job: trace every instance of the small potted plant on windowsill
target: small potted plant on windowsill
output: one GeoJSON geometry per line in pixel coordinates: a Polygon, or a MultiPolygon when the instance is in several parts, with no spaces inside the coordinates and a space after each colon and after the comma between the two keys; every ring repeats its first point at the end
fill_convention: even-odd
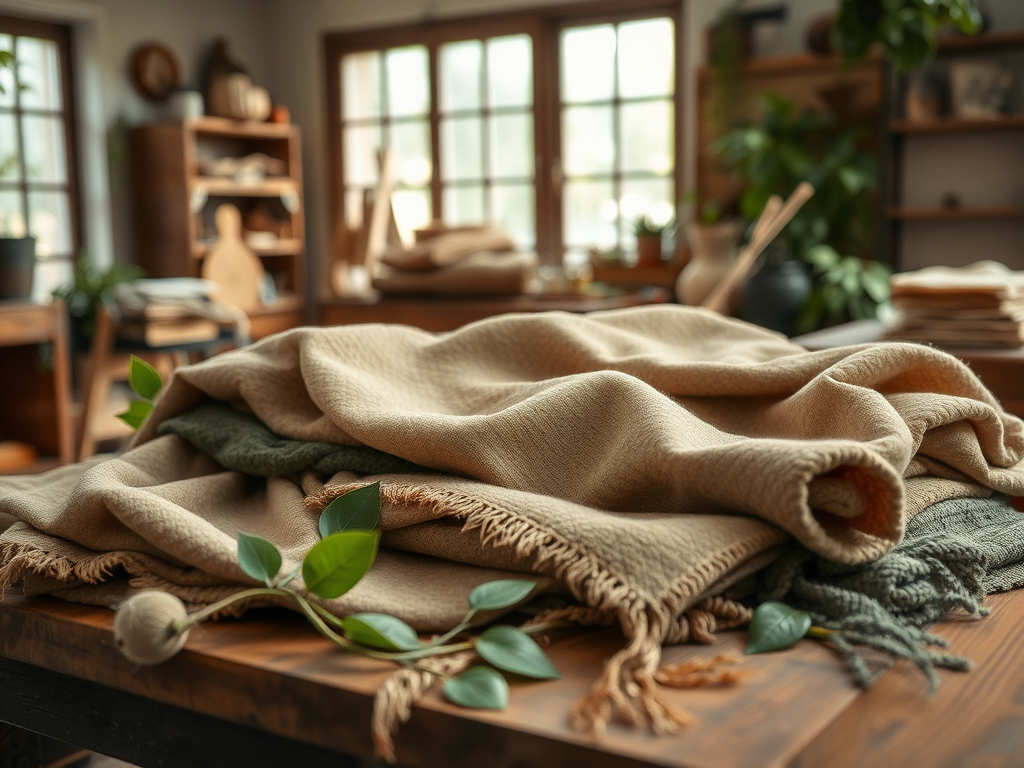
{"type": "Polygon", "coordinates": [[[637,267],[653,267],[660,266],[662,262],[662,255],[663,237],[668,227],[668,223],[662,224],[657,224],[646,214],[636,219],[633,229],[637,242],[637,267]]]}
{"type": "MultiPolygon", "coordinates": [[[[24,232],[16,231],[13,221],[0,219],[0,299],[24,299],[30,297],[32,290],[32,280],[35,262],[35,242],[34,238],[24,236],[24,232]]],[[[20,165],[17,154],[0,157],[0,180],[12,174],[20,165]]],[[[5,50],[0,50],[0,69],[13,67],[14,61],[12,54],[5,50]]],[[[7,92],[0,83],[0,94],[7,92]]]]}

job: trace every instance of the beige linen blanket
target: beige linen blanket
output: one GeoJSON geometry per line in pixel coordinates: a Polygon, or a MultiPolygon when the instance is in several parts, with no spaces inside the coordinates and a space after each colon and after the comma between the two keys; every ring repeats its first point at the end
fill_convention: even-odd
{"type": "Polygon", "coordinates": [[[130,450],[118,458],[63,468],[40,477],[0,479],[0,510],[21,520],[0,538],[0,589],[24,578],[26,589],[111,604],[127,591],[158,585],[195,604],[211,602],[247,580],[233,558],[238,529],[275,541],[291,569],[316,539],[317,512],[334,496],[355,484],[382,480],[382,551],[373,569],[351,593],[325,604],[339,613],[366,610],[389,612],[424,630],[447,629],[463,615],[467,593],[476,585],[511,571],[538,574],[542,589],[567,592],[590,609],[590,620],[619,621],[628,639],[578,713],[583,724],[601,726],[614,709],[666,731],[673,721],[653,692],[660,647],[743,620],[742,609],[721,595],[734,581],[775,557],[791,536],[830,559],[853,564],[879,557],[900,539],[907,515],[946,497],[1024,492],[1024,424],[1004,411],[966,366],[942,352],[913,344],[876,344],[809,353],[776,334],[696,308],[661,306],[582,315],[555,313],[502,316],[445,335],[381,325],[299,329],[177,371],[130,450]],[[370,446],[440,471],[436,474],[256,479],[225,470],[176,436],[155,437],[158,423],[210,397],[254,414],[280,436],[370,446]]]}

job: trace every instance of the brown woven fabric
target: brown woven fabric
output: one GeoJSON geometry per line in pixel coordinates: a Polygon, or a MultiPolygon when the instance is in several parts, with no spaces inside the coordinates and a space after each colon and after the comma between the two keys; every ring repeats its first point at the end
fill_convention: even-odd
{"type": "Polygon", "coordinates": [[[238,529],[275,541],[291,568],[316,538],[317,511],[331,498],[358,483],[382,480],[384,539],[378,564],[352,592],[327,605],[340,613],[364,609],[392,613],[425,630],[449,627],[464,613],[466,594],[477,584],[513,571],[538,574],[543,589],[567,591],[600,614],[617,618],[629,641],[573,718],[599,731],[613,710],[666,731],[679,720],[658,703],[653,684],[662,642],[711,637],[719,621],[735,623],[736,607],[709,598],[774,557],[790,535],[824,556],[850,564],[877,558],[900,540],[906,515],[945,498],[1000,491],[1024,494],[1024,424],[1004,412],[968,368],[944,353],[917,345],[877,344],[809,353],[775,334],[700,309],[664,306],[583,315],[506,315],[439,336],[399,325],[296,330],[177,371],[130,451],[109,461],[63,468],[37,478],[0,479],[0,509],[22,520],[0,537],[0,588],[22,577],[29,591],[55,591],[75,599],[111,602],[126,590],[160,585],[199,605],[247,580],[233,559],[238,529]],[[210,397],[233,403],[288,438],[371,446],[445,474],[287,479],[256,479],[225,470],[175,436],[155,437],[158,423],[210,397]],[[128,585],[109,586],[118,567],[131,575],[128,585]]]}
{"type": "Polygon", "coordinates": [[[431,270],[453,264],[475,253],[484,252],[505,252],[514,250],[515,244],[511,237],[497,228],[490,226],[479,226],[453,229],[434,236],[410,247],[394,246],[389,247],[382,256],[381,260],[384,264],[397,269],[409,271],[424,270],[431,270]]]}
{"type": "Polygon", "coordinates": [[[429,270],[417,270],[397,269],[382,264],[372,281],[373,287],[380,292],[394,294],[465,295],[517,295],[526,293],[537,268],[537,254],[525,252],[497,252],[483,251],[468,256],[447,266],[429,270]]]}

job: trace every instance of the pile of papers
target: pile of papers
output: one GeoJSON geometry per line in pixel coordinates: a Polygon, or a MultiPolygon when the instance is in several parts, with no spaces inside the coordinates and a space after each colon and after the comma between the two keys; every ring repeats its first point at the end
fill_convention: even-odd
{"type": "Polygon", "coordinates": [[[896,319],[886,332],[886,339],[924,341],[949,346],[1024,347],[1024,272],[1011,270],[1003,264],[991,261],[981,261],[963,268],[929,267],[918,271],[893,275],[891,279],[893,307],[896,311],[896,319]]]}
{"type": "Polygon", "coordinates": [[[114,310],[118,318],[117,333],[119,338],[155,347],[213,341],[220,337],[222,326],[233,326],[235,322],[234,314],[209,300],[218,287],[214,282],[192,278],[166,278],[133,281],[116,287],[114,310]]]}

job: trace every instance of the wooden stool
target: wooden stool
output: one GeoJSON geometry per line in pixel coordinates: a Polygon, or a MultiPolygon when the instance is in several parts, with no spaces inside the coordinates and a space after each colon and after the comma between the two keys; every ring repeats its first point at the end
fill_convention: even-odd
{"type": "Polygon", "coordinates": [[[233,343],[233,337],[223,334],[218,339],[157,347],[150,347],[141,342],[129,342],[116,337],[117,323],[106,309],[102,307],[97,310],[89,360],[84,376],[82,402],[78,433],[78,461],[83,460],[95,454],[97,442],[118,435],[105,435],[100,432],[100,418],[113,382],[128,381],[130,357],[133,353],[152,365],[164,381],[168,381],[175,367],[190,364],[193,353],[207,358],[223,346],[233,343]]]}

